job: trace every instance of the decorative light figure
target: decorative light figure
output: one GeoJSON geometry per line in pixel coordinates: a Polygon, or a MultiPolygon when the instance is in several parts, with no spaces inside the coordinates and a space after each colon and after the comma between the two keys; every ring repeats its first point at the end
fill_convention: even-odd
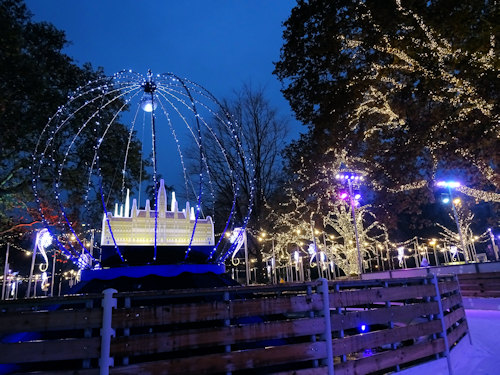
{"type": "Polygon", "coordinates": [[[450,253],[452,256],[452,260],[455,261],[457,260],[458,250],[457,246],[450,246],[450,253]]]}
{"type": "Polygon", "coordinates": [[[399,264],[401,268],[403,266],[404,252],[404,246],[403,248],[402,246],[397,248],[398,254],[397,259],[398,257],[399,264]]]}
{"type": "MultiPolygon", "coordinates": [[[[34,267],[36,258],[37,250],[40,252],[44,259],[45,263],[40,264],[39,269],[44,273],[48,268],[48,257],[44,249],[51,245],[52,241],[52,236],[47,228],[44,228],[38,232],[35,239],[35,243],[33,249],[32,258],[29,277],[28,282],[28,286],[26,294],[26,297],[30,297],[31,289],[31,284],[33,276],[34,267]]],[[[36,282],[35,287],[36,289],[36,282]]]]}
{"type": "Polygon", "coordinates": [[[312,242],[308,247],[308,254],[312,256],[316,254],[316,250],[314,245],[312,242]]]}
{"type": "MultiPolygon", "coordinates": [[[[36,201],[39,205],[39,211],[43,221],[48,225],[41,208],[41,203],[47,194],[54,193],[63,218],[54,231],[71,234],[73,224],[64,214],[64,201],[58,197],[64,197],[63,178],[67,172],[70,154],[78,143],[78,135],[88,131],[95,133],[94,156],[92,163],[89,163],[87,172],[82,174],[87,181],[87,190],[83,192],[87,205],[91,205],[93,201],[91,186],[96,177],[100,178],[99,158],[106,135],[112,135],[116,120],[123,112],[135,110],[137,116],[131,118],[130,135],[136,130],[136,118],[148,118],[137,114],[143,111],[153,112],[156,108],[161,109],[161,113],[153,115],[151,130],[154,144],[156,138],[154,121],[167,121],[176,144],[183,169],[186,188],[191,177],[187,176],[179,140],[174,130],[178,123],[185,126],[186,130],[194,137],[200,149],[200,188],[195,194],[198,200],[194,220],[199,220],[202,204],[202,196],[208,196],[203,190],[205,185],[210,183],[210,174],[203,164],[202,143],[200,127],[224,126],[234,138],[235,146],[245,158],[233,164],[227,163],[228,174],[234,179],[233,202],[236,202],[239,192],[236,169],[243,168],[254,170],[249,153],[245,151],[236,125],[227,114],[214,116],[220,112],[220,105],[208,91],[195,83],[179,77],[171,73],[152,75],[150,71],[146,76],[129,71],[122,71],[110,77],[104,77],[88,82],[69,97],[69,101],[57,111],[44,128],[33,153],[32,175],[36,201]],[[44,190],[43,179],[45,166],[54,166],[56,170],[53,191],[44,190]],[[110,109],[114,116],[100,117],[100,110],[93,109],[97,105],[110,109]],[[56,165],[51,157],[52,153],[63,151],[61,158],[65,162],[56,165]],[[93,114],[87,121],[81,121],[74,114],[81,109],[81,113],[93,114]],[[65,129],[74,125],[76,131],[69,138],[65,129]],[[63,146],[59,147],[59,137],[63,137],[63,146]],[[217,121],[212,122],[212,117],[217,117],[217,121]],[[116,107],[110,103],[120,103],[116,107]]],[[[206,261],[221,264],[230,256],[234,248],[221,237],[206,261]]],[[[84,247],[83,242],[76,238],[77,243],[67,241],[64,234],[62,242],[56,237],[57,247],[76,264],[77,260],[73,255],[80,252],[79,244],[84,247]]],[[[250,200],[246,216],[242,218],[242,227],[247,226],[254,200],[250,200]]],[[[125,176],[128,170],[126,149],[122,172],[122,193],[124,189],[125,176]]],[[[233,206],[226,222],[225,230],[231,230],[233,215],[236,205],[233,206]]],[[[255,183],[250,181],[250,196],[255,193],[255,183]]],[[[111,234],[116,251],[121,255],[117,242],[111,234]]],[[[223,155],[228,154],[221,143],[219,152],[223,155]]],[[[153,155],[153,169],[156,169],[157,155],[153,155]]],[[[104,217],[107,218],[107,208],[103,201],[104,217]]],[[[110,221],[105,221],[110,232],[112,231],[110,221]]],[[[157,228],[155,216],[155,247],[157,228]]],[[[101,190],[100,192],[101,198],[107,194],[101,190]]],[[[210,129],[209,134],[217,133],[210,129]]],[[[192,241],[187,245],[191,248],[192,241]]]]}
{"type": "Polygon", "coordinates": [[[45,264],[40,264],[39,269],[40,267],[40,271],[45,272],[48,268],[48,258],[45,249],[51,245],[53,240],[52,236],[48,230],[48,229],[44,228],[37,234],[36,243],[36,247],[40,253],[43,257],[44,258],[45,264]]]}

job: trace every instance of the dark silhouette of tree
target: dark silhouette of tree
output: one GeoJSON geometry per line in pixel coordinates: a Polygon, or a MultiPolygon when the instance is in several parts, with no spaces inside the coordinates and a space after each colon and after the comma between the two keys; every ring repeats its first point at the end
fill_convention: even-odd
{"type": "MultiPolygon", "coordinates": [[[[236,178],[241,179],[241,188],[233,220],[236,226],[241,225],[250,203],[252,186],[255,193],[250,221],[248,227],[255,231],[270,229],[266,222],[265,202],[273,195],[283,179],[283,174],[281,153],[285,145],[284,140],[288,130],[287,120],[281,117],[266,97],[264,87],[255,88],[248,84],[244,84],[242,88],[234,92],[234,96],[221,102],[224,109],[230,115],[237,125],[238,137],[244,150],[251,159],[251,163],[243,163],[240,147],[236,146],[237,141],[227,128],[219,126],[214,126],[211,134],[205,127],[204,132],[204,151],[211,178],[211,185],[207,187],[213,190],[215,204],[213,212],[216,232],[223,231],[227,218],[227,214],[231,208],[234,196],[233,176],[228,173],[228,163],[237,173],[236,178]],[[223,145],[225,152],[221,153],[219,145],[223,145]],[[241,165],[241,170],[236,166],[241,165]]],[[[250,253],[257,258],[259,271],[263,269],[260,247],[251,230],[248,234],[250,253]]]]}
{"type": "MultiPolygon", "coordinates": [[[[68,95],[79,86],[104,75],[101,67],[95,71],[89,63],[78,67],[71,58],[61,51],[67,43],[64,32],[45,22],[35,22],[22,0],[1,0],[0,5],[0,120],[1,127],[0,146],[0,234],[9,234],[40,222],[35,210],[30,167],[33,161],[32,154],[44,126],[57,109],[68,101],[68,95]]],[[[90,128],[81,133],[66,160],[68,166],[62,182],[66,188],[64,199],[69,219],[77,223],[82,221],[86,180],[83,176],[91,162],[96,139],[90,128]]],[[[103,141],[100,163],[102,183],[109,191],[112,186],[111,199],[120,198],[120,186],[113,186],[113,178],[118,173],[121,179],[120,153],[125,153],[129,132],[125,126],[117,123],[111,136],[103,141]]],[[[48,165],[40,179],[41,191],[52,192],[57,163],[64,157],[63,145],[76,133],[76,129],[69,127],[59,134],[51,151],[52,166],[48,165]]],[[[126,177],[131,186],[141,170],[140,143],[134,135],[129,152],[129,171],[126,177]]],[[[102,216],[102,203],[94,196],[96,203],[87,223],[96,225],[102,216]]],[[[99,113],[103,121],[112,117],[113,109],[122,104],[117,101],[99,113]]],[[[51,207],[55,203],[48,193],[41,201],[42,207],[51,207]]],[[[88,112],[82,112],[78,116],[85,117],[88,112]]],[[[95,183],[92,187],[97,190],[95,183]]]]}

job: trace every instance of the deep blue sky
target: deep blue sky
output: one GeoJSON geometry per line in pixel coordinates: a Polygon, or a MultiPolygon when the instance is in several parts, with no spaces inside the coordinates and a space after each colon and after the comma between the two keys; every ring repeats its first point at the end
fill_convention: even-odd
{"type": "MultiPolygon", "coordinates": [[[[47,21],[66,32],[67,39],[72,43],[63,50],[80,65],[90,61],[94,67],[102,66],[108,76],[127,68],[145,75],[150,68],[154,73],[172,72],[202,85],[220,99],[228,97],[245,82],[250,82],[254,87],[263,86],[272,105],[290,121],[290,133],[287,141],[298,137],[299,132],[307,130],[295,120],[287,102],[280,93],[280,84],[272,73],[282,45],[282,25],[297,2],[293,0],[154,0],[147,1],[129,0],[26,0],[27,6],[34,15],[34,21],[47,21]]],[[[175,178],[164,173],[165,178],[172,183],[175,178]]]]}
{"type": "Polygon", "coordinates": [[[172,72],[202,85],[219,98],[230,96],[233,89],[240,88],[243,82],[252,82],[253,86],[263,85],[274,106],[278,107],[281,113],[289,117],[292,125],[292,136],[297,136],[300,125],[295,121],[287,103],[280,92],[280,84],[272,74],[274,68],[273,61],[277,61],[282,43],[282,24],[287,18],[296,2],[292,0],[192,0],[185,1],[155,0],[145,2],[136,0],[25,0],[36,21],[48,21],[66,32],[67,39],[72,43],[63,51],[74,58],[77,63],[91,62],[95,67],[102,66],[109,75],[124,69],[130,69],[145,74],[149,68],[155,73],[172,72]]]}

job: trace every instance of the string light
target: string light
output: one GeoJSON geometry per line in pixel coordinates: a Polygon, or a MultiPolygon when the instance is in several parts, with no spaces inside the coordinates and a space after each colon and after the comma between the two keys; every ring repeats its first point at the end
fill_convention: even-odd
{"type": "MultiPolygon", "coordinates": [[[[215,191],[205,147],[205,136],[212,140],[217,149],[209,152],[218,152],[226,162],[225,166],[233,191],[233,204],[225,224],[227,231],[233,226],[237,200],[242,196],[240,186],[243,182],[240,178],[243,170],[252,172],[254,168],[251,155],[241,142],[240,128],[210,92],[198,84],[170,73],[153,75],[150,71],[146,76],[128,70],[116,73],[111,77],[101,77],[78,88],[68,96],[68,103],[60,107],[45,126],[37,142],[33,155],[32,176],[35,199],[39,207],[39,213],[45,225],[52,227],[60,235],[55,237],[57,246],[76,263],[85,267],[95,261],[87,249],[87,240],[81,239],[71,220],[64,202],[67,198],[65,182],[70,174],[79,173],[86,184],[83,193],[86,202],[82,212],[95,212],[95,202],[98,197],[107,218],[108,197],[113,193],[102,185],[102,156],[107,139],[118,124],[117,119],[127,122],[123,114],[129,107],[133,110],[120,169],[121,183],[121,196],[123,197],[132,172],[129,159],[139,112],[146,109],[143,120],[150,116],[152,124],[151,129],[153,184],[156,190],[156,170],[158,161],[155,144],[163,143],[156,132],[156,122],[165,121],[175,143],[183,174],[186,200],[193,196],[191,189],[197,183],[196,208],[192,234],[184,258],[188,260],[190,251],[194,245],[194,236],[199,218],[203,216],[203,206],[211,206],[211,212],[215,213],[215,191]],[[190,134],[199,151],[199,181],[191,181],[184,154],[189,145],[183,146],[178,131],[183,128],[190,134]],[[72,153],[76,152],[83,134],[92,134],[94,143],[91,150],[93,154],[85,164],[86,170],[74,171],[71,159],[72,153]],[[58,204],[56,221],[46,216],[41,203],[50,200],[42,181],[50,180],[49,169],[57,172],[54,180],[52,196],[58,204]],[[227,146],[219,137],[218,127],[227,131],[239,156],[231,161],[227,146]],[[86,255],[85,259],[79,255],[82,251],[86,255]],[[68,236],[75,235],[75,241],[71,240],[68,236]],[[86,262],[88,256],[93,262],[86,262]],[[210,192],[205,192],[207,185],[210,192]]],[[[208,257],[210,261],[221,263],[234,251],[234,247],[227,248],[221,236],[208,257]]],[[[245,227],[248,223],[253,204],[251,200],[239,226],[245,227]]],[[[155,245],[158,228],[158,211],[155,199],[155,245]]],[[[254,182],[250,181],[249,193],[252,197],[255,190],[254,182]]],[[[124,262],[118,244],[114,248],[124,262]]],[[[107,222],[107,229],[113,234],[112,225],[107,222]]]]}

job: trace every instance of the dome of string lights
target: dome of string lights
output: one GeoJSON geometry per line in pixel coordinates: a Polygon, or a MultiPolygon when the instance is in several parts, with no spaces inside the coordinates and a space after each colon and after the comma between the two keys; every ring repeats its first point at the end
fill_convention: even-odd
{"type": "Polygon", "coordinates": [[[53,237],[55,246],[81,268],[167,263],[204,263],[221,264],[236,251],[239,241],[229,241],[223,234],[235,231],[242,238],[252,207],[253,185],[251,181],[242,190],[246,175],[253,170],[251,158],[242,142],[243,136],[237,124],[214,96],[200,85],[171,73],[153,75],[150,71],[145,76],[128,70],[110,76],[98,78],[77,89],[49,120],[38,139],[33,155],[33,188],[40,216],[53,237]],[[218,205],[214,179],[223,173],[226,190],[232,198],[218,205]],[[166,169],[170,175],[176,170],[176,192],[167,192],[170,181],[162,176],[166,169]],[[94,236],[101,238],[100,251],[94,248],[94,236]],[[221,231],[214,234],[214,219],[221,231]],[[216,158],[216,169],[210,164],[216,158]],[[250,202],[245,206],[241,206],[242,201],[250,202]]]}

